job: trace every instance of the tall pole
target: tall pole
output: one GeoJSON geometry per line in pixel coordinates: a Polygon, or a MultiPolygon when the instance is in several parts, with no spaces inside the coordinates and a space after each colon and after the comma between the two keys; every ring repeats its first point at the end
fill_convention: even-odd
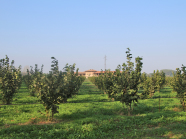
{"type": "Polygon", "coordinates": [[[106,69],[106,62],[107,58],[106,60],[106,54],[104,58],[105,58],[105,71],[106,69]]]}

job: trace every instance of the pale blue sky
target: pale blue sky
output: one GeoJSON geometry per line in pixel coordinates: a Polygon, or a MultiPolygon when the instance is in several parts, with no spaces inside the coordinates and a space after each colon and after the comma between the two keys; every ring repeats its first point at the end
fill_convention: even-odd
{"type": "Polygon", "coordinates": [[[78,71],[84,71],[89,69],[104,70],[104,56],[107,55],[107,68],[114,70],[116,69],[117,65],[126,62],[126,48],[129,47],[133,55],[133,59],[138,56],[143,57],[143,68],[142,72],[150,73],[158,69],[173,69],[180,68],[182,64],[186,65],[186,0],[106,0],[31,0],[0,0],[0,59],[5,58],[5,54],[9,56],[10,60],[15,60],[15,65],[17,66],[22,65],[22,70],[26,65],[33,66],[38,63],[39,68],[44,63],[44,72],[50,71],[51,59],[54,56],[59,62],[60,71],[67,63],[71,64],[76,63],[76,68],[81,69],[78,71]]]}

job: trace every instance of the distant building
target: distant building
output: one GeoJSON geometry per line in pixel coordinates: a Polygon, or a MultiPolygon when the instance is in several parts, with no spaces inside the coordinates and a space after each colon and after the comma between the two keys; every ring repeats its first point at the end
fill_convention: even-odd
{"type": "MultiPolygon", "coordinates": [[[[93,69],[89,69],[91,70],[87,70],[83,72],[78,72],[78,75],[81,76],[85,76],[86,78],[94,76],[98,76],[102,74],[103,73],[105,73],[105,71],[97,71],[93,69]]],[[[117,72],[115,71],[109,71],[112,72],[117,72]]]]}
{"type": "Polygon", "coordinates": [[[94,73],[97,72],[96,70],[92,69],[88,70],[87,70],[83,72],[78,72],[78,75],[81,76],[85,76],[86,78],[94,76],[94,73]]]}
{"type": "Polygon", "coordinates": [[[88,70],[85,71],[85,76],[86,78],[94,76],[94,73],[97,72],[96,70],[92,69],[88,70]]]}

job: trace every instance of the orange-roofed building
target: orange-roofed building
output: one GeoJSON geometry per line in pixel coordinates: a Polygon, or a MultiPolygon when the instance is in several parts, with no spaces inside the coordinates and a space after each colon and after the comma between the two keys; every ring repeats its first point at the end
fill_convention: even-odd
{"type": "Polygon", "coordinates": [[[94,73],[97,72],[96,70],[92,69],[88,70],[85,71],[85,76],[86,78],[94,76],[94,73]]]}
{"type": "MultiPolygon", "coordinates": [[[[78,75],[81,76],[85,76],[86,78],[94,76],[98,76],[102,74],[103,73],[104,75],[105,71],[97,71],[93,69],[88,69],[90,70],[87,70],[83,72],[78,72],[78,75]]],[[[117,71],[111,71],[109,72],[113,72],[113,73],[117,71]]],[[[120,72],[122,72],[121,70],[120,72]]]]}

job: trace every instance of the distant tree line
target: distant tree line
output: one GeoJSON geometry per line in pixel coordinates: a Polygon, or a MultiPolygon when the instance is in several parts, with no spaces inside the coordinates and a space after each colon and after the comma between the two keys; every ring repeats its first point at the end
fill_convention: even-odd
{"type": "MultiPolygon", "coordinates": [[[[165,74],[165,76],[173,77],[173,73],[176,74],[176,71],[175,70],[167,69],[164,69],[160,70],[160,72],[164,72],[165,74]]],[[[146,73],[147,76],[150,77],[154,74],[153,73],[149,73],[149,74],[146,73]]]]}

